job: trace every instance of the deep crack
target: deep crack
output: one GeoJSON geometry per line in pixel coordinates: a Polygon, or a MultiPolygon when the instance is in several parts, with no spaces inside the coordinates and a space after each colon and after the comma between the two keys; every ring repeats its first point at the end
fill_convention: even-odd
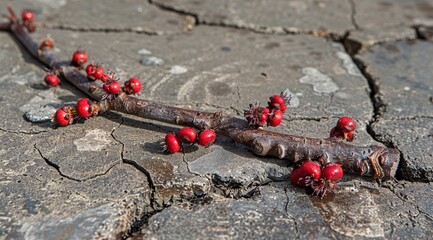
{"type": "Polygon", "coordinates": [[[54,168],[58,172],[60,176],[64,177],[70,180],[78,182],[82,182],[82,180],[71,177],[66,175],[62,173],[59,166],[53,162],[51,161],[43,155],[42,151],[38,148],[36,144],[33,145],[34,149],[36,149],[42,159],[50,166],[54,168]]]}
{"type": "Polygon", "coordinates": [[[127,159],[124,156],[125,144],[114,135],[114,132],[123,125],[124,121],[124,117],[121,117],[121,121],[117,127],[113,128],[110,134],[112,138],[122,146],[120,155],[123,163],[130,165],[145,175],[148,183],[151,190],[150,199],[150,206],[153,211],[147,211],[140,219],[136,220],[131,224],[131,228],[128,233],[128,235],[123,239],[126,239],[143,228],[143,226],[147,225],[150,218],[154,215],[169,207],[165,206],[159,207],[156,203],[156,188],[153,180],[149,171],[148,171],[143,167],[139,165],[136,161],[127,159]]]}

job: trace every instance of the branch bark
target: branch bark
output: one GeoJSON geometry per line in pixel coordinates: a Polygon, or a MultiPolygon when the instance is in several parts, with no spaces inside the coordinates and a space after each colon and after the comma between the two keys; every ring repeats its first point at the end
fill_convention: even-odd
{"type": "Polygon", "coordinates": [[[340,140],[332,138],[324,139],[319,139],[288,135],[259,129],[251,129],[246,120],[224,115],[222,112],[211,113],[178,108],[147,100],[134,98],[122,92],[116,97],[112,99],[103,99],[104,93],[98,83],[89,81],[81,71],[62,60],[51,51],[47,50],[42,51],[38,49],[38,45],[16,20],[11,17],[11,23],[1,23],[0,27],[9,24],[10,28],[8,28],[21,44],[38,60],[48,67],[54,69],[60,69],[61,76],[69,82],[93,99],[99,102],[99,106],[102,111],[112,110],[173,124],[193,127],[199,129],[213,129],[219,134],[223,135],[249,147],[256,154],[262,156],[271,156],[296,162],[307,159],[322,159],[333,162],[340,162],[345,170],[357,174],[371,176],[377,179],[394,177],[401,157],[398,150],[375,145],[371,146],[355,146],[344,143],[340,140]]]}

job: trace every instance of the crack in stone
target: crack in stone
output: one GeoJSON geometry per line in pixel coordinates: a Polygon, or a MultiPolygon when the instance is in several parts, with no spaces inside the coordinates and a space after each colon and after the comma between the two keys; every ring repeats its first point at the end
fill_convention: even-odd
{"type": "Polygon", "coordinates": [[[47,164],[55,169],[59,174],[61,176],[73,181],[80,182],[86,182],[86,181],[94,179],[98,177],[106,175],[112,168],[116,166],[119,162],[116,161],[103,172],[101,173],[95,174],[89,177],[81,179],[72,177],[65,174],[60,170],[60,166],[59,166],[55,163],[51,161],[43,155],[42,151],[38,148],[36,144],[33,145],[33,146],[38,152],[40,156],[47,164]]]}
{"type": "MultiPolygon", "coordinates": [[[[403,202],[413,205],[417,210],[419,213],[413,218],[418,218],[420,214],[422,214],[427,218],[433,221],[433,216],[432,216],[428,213],[420,209],[420,205],[419,207],[416,203],[414,203],[405,199],[401,196],[395,191],[395,186],[388,186],[386,185],[381,187],[388,189],[398,198],[403,202]]],[[[412,222],[414,220],[410,218],[409,218],[412,222]]],[[[426,184],[428,184],[427,182],[426,184]]],[[[398,185],[398,182],[397,183],[398,185]]]]}
{"type": "Polygon", "coordinates": [[[367,132],[374,140],[383,144],[388,147],[397,149],[400,153],[400,159],[398,168],[396,178],[400,180],[405,179],[403,172],[406,171],[410,171],[407,167],[407,163],[404,157],[403,152],[399,149],[397,144],[391,139],[386,140],[384,139],[379,139],[376,133],[373,129],[374,124],[378,123],[380,119],[382,114],[386,111],[387,104],[383,98],[380,88],[380,83],[379,79],[373,76],[370,72],[368,67],[362,60],[355,57],[354,55],[347,51],[347,48],[345,48],[347,53],[350,55],[353,61],[357,66],[364,77],[367,81],[370,91],[370,99],[372,103],[373,107],[373,114],[367,125],[367,132]]]}
{"type": "Polygon", "coordinates": [[[141,34],[152,36],[157,36],[165,34],[163,33],[165,32],[157,31],[153,31],[139,27],[133,27],[131,28],[127,27],[123,28],[101,27],[88,27],[69,25],[59,24],[61,25],[54,25],[45,23],[41,25],[46,29],[53,30],[61,30],[79,32],[94,32],[115,33],[125,33],[125,32],[141,34]]]}
{"type": "Polygon", "coordinates": [[[153,1],[154,0],[149,0],[149,4],[156,6],[162,10],[188,16],[195,18],[195,23],[197,26],[201,25],[213,27],[218,27],[238,29],[247,30],[252,32],[264,34],[287,35],[301,35],[301,34],[314,36],[315,37],[319,37],[336,40],[341,40],[343,36],[341,33],[334,32],[328,31],[321,31],[305,29],[299,29],[295,27],[284,27],[280,26],[274,27],[260,25],[239,23],[221,22],[209,22],[205,20],[200,19],[197,13],[176,8],[176,7],[165,4],[158,3],[153,1]]]}
{"type": "Polygon", "coordinates": [[[44,159],[45,163],[54,168],[59,174],[61,176],[70,180],[77,182],[84,182],[104,175],[108,173],[112,168],[118,164],[119,163],[115,163],[102,173],[99,173],[87,178],[81,179],[72,177],[65,174],[60,170],[60,166],[51,161],[43,155],[42,151],[34,144],[33,147],[38,152],[42,159],[44,159]]]}
{"type": "Polygon", "coordinates": [[[354,1],[355,0],[348,0],[351,8],[351,20],[353,27],[354,25],[355,30],[357,30],[361,29],[357,23],[356,18],[356,5],[354,1]]]}
{"type": "Polygon", "coordinates": [[[401,116],[391,117],[387,118],[387,120],[392,121],[408,121],[412,120],[427,119],[433,119],[433,116],[423,115],[418,115],[414,116],[401,116]]]}
{"type": "Polygon", "coordinates": [[[0,131],[7,132],[5,133],[17,134],[34,135],[40,134],[43,133],[48,132],[47,130],[37,131],[27,131],[15,130],[5,129],[0,127],[0,131]]]}
{"type": "Polygon", "coordinates": [[[180,10],[170,6],[154,2],[152,1],[154,0],[148,0],[149,4],[157,7],[162,10],[169,12],[172,12],[183,15],[187,15],[193,17],[195,20],[195,22],[198,26],[199,22],[199,18],[198,15],[191,12],[185,11],[180,10]]]}
{"type": "Polygon", "coordinates": [[[293,117],[289,117],[282,119],[286,122],[303,121],[314,121],[318,122],[325,121],[329,120],[333,118],[340,118],[337,116],[333,116],[323,117],[325,116],[319,117],[313,117],[299,116],[295,116],[293,117]]]}
{"type": "Polygon", "coordinates": [[[122,126],[125,118],[121,117],[121,121],[118,126],[113,129],[110,134],[114,141],[118,142],[122,146],[120,155],[123,163],[129,165],[133,167],[145,175],[151,190],[150,199],[150,206],[154,211],[144,211],[144,215],[140,219],[136,220],[131,224],[131,228],[128,232],[128,237],[132,236],[136,232],[137,232],[147,225],[150,218],[154,215],[160,212],[169,207],[170,206],[166,206],[158,207],[156,203],[156,189],[155,184],[151,176],[150,172],[145,169],[145,168],[141,166],[135,161],[127,159],[124,156],[125,144],[120,140],[115,137],[114,133],[116,129],[122,126]]]}
{"type": "Polygon", "coordinates": [[[295,217],[294,217],[290,214],[288,212],[290,202],[290,198],[288,194],[288,188],[285,188],[284,190],[286,197],[287,200],[285,204],[285,211],[286,213],[294,222],[295,231],[296,235],[296,239],[300,239],[300,234],[298,226],[298,223],[295,217]]]}
{"type": "Polygon", "coordinates": [[[189,173],[196,176],[203,177],[203,176],[197,173],[191,171],[189,165],[189,164],[186,160],[186,154],[183,150],[182,155],[182,159],[186,166],[188,173],[189,173]]]}

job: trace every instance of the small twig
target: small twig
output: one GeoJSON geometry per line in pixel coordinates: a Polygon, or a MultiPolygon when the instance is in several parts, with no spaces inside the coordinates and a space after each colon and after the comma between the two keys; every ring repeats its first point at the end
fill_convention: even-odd
{"type": "Polygon", "coordinates": [[[249,147],[255,154],[263,156],[272,156],[287,159],[295,162],[307,159],[319,159],[323,161],[340,162],[345,170],[362,175],[374,176],[376,178],[388,178],[394,176],[400,159],[398,150],[379,146],[372,146],[360,147],[346,144],[336,139],[318,139],[287,135],[259,129],[251,129],[246,120],[224,115],[222,112],[210,113],[178,108],[151,101],[135,98],[123,93],[112,99],[109,98],[102,100],[104,94],[97,83],[88,81],[87,77],[76,68],[68,65],[52,52],[48,50],[40,51],[38,45],[21,26],[17,21],[11,21],[10,30],[13,34],[35,58],[50,68],[61,70],[61,75],[72,84],[95,100],[100,101],[99,106],[102,111],[113,110],[146,118],[179,125],[189,126],[199,129],[205,129],[212,128],[218,133],[234,140],[249,147]]]}

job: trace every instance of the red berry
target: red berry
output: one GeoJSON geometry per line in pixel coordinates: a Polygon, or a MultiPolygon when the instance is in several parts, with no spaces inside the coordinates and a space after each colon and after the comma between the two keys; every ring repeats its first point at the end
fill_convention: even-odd
{"type": "Polygon", "coordinates": [[[355,121],[352,118],[345,116],[339,119],[337,123],[337,127],[341,129],[345,132],[350,132],[355,130],[356,129],[356,125],[355,121]]]}
{"type": "Polygon", "coordinates": [[[208,146],[212,144],[216,139],[216,133],[211,129],[205,129],[207,130],[203,130],[199,135],[198,140],[199,145],[207,147],[208,146]]]}
{"type": "Polygon", "coordinates": [[[126,93],[133,94],[138,93],[141,89],[142,85],[140,81],[136,78],[130,78],[129,80],[125,82],[125,86],[124,89],[126,93]]]}
{"type": "Polygon", "coordinates": [[[91,102],[90,101],[88,98],[82,98],[78,100],[77,105],[77,109],[78,115],[84,118],[89,118],[92,114],[91,102]]]}
{"type": "Polygon", "coordinates": [[[187,127],[183,127],[178,133],[177,136],[180,141],[187,144],[192,144],[196,141],[197,135],[197,133],[195,129],[187,127]]]}
{"type": "Polygon", "coordinates": [[[283,118],[283,114],[282,111],[274,109],[269,115],[268,120],[268,126],[272,126],[273,127],[277,126],[281,123],[283,118]]]}
{"type": "Polygon", "coordinates": [[[284,98],[280,95],[275,95],[269,98],[272,104],[285,105],[285,103],[284,98]]]}
{"type": "Polygon", "coordinates": [[[93,77],[96,79],[101,79],[104,74],[104,68],[101,66],[97,66],[96,65],[95,70],[93,74],[93,77]]]}
{"type": "Polygon", "coordinates": [[[113,81],[107,82],[103,85],[103,90],[110,94],[116,94],[120,92],[121,87],[120,83],[114,80],[113,81]]]}
{"type": "MultiPolygon", "coordinates": [[[[302,163],[300,167],[294,170],[300,170],[295,172],[294,176],[291,175],[291,180],[295,185],[302,186],[306,186],[306,180],[310,180],[310,181],[314,180],[318,180],[321,176],[321,168],[319,164],[310,160],[307,160],[302,163]]],[[[293,175],[293,170],[292,173],[293,175]]]]}
{"type": "Polygon", "coordinates": [[[81,66],[85,63],[87,62],[88,58],[87,53],[84,51],[77,50],[73,55],[72,58],[72,65],[77,66],[77,67],[81,66]]]}
{"type": "Polygon", "coordinates": [[[287,107],[287,105],[281,105],[280,108],[281,111],[284,112],[286,111],[287,107]]]}
{"type": "Polygon", "coordinates": [[[103,82],[107,82],[110,78],[110,76],[106,74],[105,74],[101,76],[100,80],[103,82]]]}
{"type": "Polygon", "coordinates": [[[181,148],[180,141],[176,136],[174,133],[168,133],[165,137],[166,148],[170,153],[174,153],[179,152],[181,148]]]}
{"type": "Polygon", "coordinates": [[[88,65],[87,66],[85,70],[86,70],[87,77],[89,77],[93,76],[94,72],[95,74],[96,66],[92,63],[88,65]]]}
{"type": "MultiPolygon", "coordinates": [[[[262,126],[263,126],[267,123],[268,117],[268,113],[264,112],[262,112],[262,113],[259,117],[259,124],[257,125],[262,126]]],[[[267,107],[266,109],[268,109],[267,107]]]]}
{"type": "Polygon", "coordinates": [[[35,17],[35,13],[33,11],[29,10],[24,10],[22,13],[22,18],[23,22],[27,22],[34,21],[35,17]]]}
{"type": "Polygon", "coordinates": [[[304,172],[299,168],[295,168],[297,169],[292,170],[290,177],[291,183],[297,186],[305,186],[305,182],[303,178],[304,178],[304,172]]]}
{"type": "Polygon", "coordinates": [[[69,113],[67,112],[62,108],[61,108],[57,110],[55,114],[55,120],[58,125],[63,127],[68,125],[72,123],[71,122],[72,119],[69,113]]]}
{"type": "Polygon", "coordinates": [[[331,129],[330,133],[330,137],[343,138],[344,138],[344,134],[343,131],[336,127],[335,127],[331,129]]]}
{"type": "Polygon", "coordinates": [[[56,76],[58,75],[52,74],[47,74],[44,79],[44,80],[46,83],[47,84],[54,87],[55,86],[59,85],[60,83],[60,79],[56,76]]]}
{"type": "Polygon", "coordinates": [[[322,170],[322,177],[324,180],[328,180],[334,183],[338,182],[343,176],[343,170],[340,165],[341,164],[332,163],[328,163],[322,170]]]}

